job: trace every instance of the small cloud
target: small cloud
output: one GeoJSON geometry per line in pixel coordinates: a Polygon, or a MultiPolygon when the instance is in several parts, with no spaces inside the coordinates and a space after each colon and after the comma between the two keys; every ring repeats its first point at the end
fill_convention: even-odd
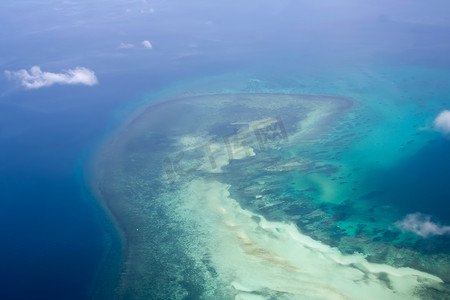
{"type": "Polygon", "coordinates": [[[426,215],[421,213],[410,214],[406,215],[404,219],[395,223],[396,226],[405,232],[412,232],[424,238],[435,235],[442,235],[450,233],[450,226],[443,226],[439,224],[432,221],[430,215],[426,215]]]}
{"type": "Polygon", "coordinates": [[[147,13],[154,13],[154,10],[150,5],[147,0],[141,0],[141,7],[140,11],[142,14],[147,13]]]}
{"type": "Polygon", "coordinates": [[[140,43],[147,49],[152,49],[152,44],[149,42],[151,41],[145,40],[140,43]]]}
{"type": "Polygon", "coordinates": [[[51,86],[55,84],[75,85],[78,84],[92,86],[98,83],[97,77],[96,77],[94,72],[84,67],[77,67],[74,69],[70,69],[60,73],[43,72],[39,66],[34,66],[28,71],[24,69],[16,71],[5,71],[6,76],[10,79],[16,79],[20,80],[21,85],[28,89],[36,89],[51,86]]]}
{"type": "Polygon", "coordinates": [[[150,13],[148,14],[153,14],[155,10],[153,10],[155,9],[151,7],[149,8],[142,9],[139,11],[143,14],[150,13]]]}
{"type": "Polygon", "coordinates": [[[118,47],[120,49],[127,49],[134,48],[135,46],[134,44],[128,43],[120,43],[118,47]]]}
{"type": "Polygon", "coordinates": [[[434,121],[433,125],[435,130],[442,133],[444,135],[450,135],[450,111],[448,110],[444,110],[438,115],[434,121]]]}

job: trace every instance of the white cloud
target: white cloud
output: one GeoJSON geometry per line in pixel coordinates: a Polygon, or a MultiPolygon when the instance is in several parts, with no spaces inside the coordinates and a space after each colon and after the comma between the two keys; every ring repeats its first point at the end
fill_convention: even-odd
{"type": "Polygon", "coordinates": [[[125,49],[134,48],[135,46],[134,44],[128,43],[123,43],[123,42],[119,44],[118,48],[121,49],[125,49]]]}
{"type": "Polygon", "coordinates": [[[149,42],[151,41],[145,40],[140,43],[147,49],[152,49],[152,44],[149,42]]]}
{"type": "Polygon", "coordinates": [[[59,84],[74,85],[78,84],[92,86],[98,83],[97,77],[96,77],[94,72],[84,67],[77,67],[74,69],[65,70],[64,72],[60,73],[43,72],[39,66],[34,66],[28,71],[24,69],[17,71],[5,71],[6,76],[11,79],[16,79],[20,80],[22,86],[28,89],[36,89],[51,86],[55,84],[59,84]]]}
{"type": "Polygon", "coordinates": [[[434,121],[434,129],[440,132],[444,135],[450,135],[450,111],[448,110],[444,110],[438,115],[434,121]]]}
{"type": "Polygon", "coordinates": [[[140,11],[142,14],[149,13],[151,14],[154,13],[154,10],[146,0],[142,0],[141,3],[141,7],[140,11]]]}
{"type": "Polygon", "coordinates": [[[435,235],[442,235],[450,233],[450,226],[443,226],[432,221],[431,220],[431,216],[420,213],[410,214],[406,215],[404,219],[395,223],[396,226],[405,232],[412,232],[425,238],[435,235]]]}
{"type": "Polygon", "coordinates": [[[143,14],[147,13],[152,14],[153,14],[155,10],[153,10],[155,9],[151,7],[149,8],[142,9],[139,11],[143,14]]]}

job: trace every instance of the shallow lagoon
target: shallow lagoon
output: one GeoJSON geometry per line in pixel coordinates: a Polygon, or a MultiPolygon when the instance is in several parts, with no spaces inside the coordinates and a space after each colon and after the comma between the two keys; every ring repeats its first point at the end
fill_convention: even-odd
{"type": "MultiPolygon", "coordinates": [[[[234,298],[238,299],[354,297],[369,292],[374,298],[439,297],[447,294],[448,270],[448,241],[444,235],[425,239],[412,233],[402,231],[395,224],[408,213],[414,212],[399,199],[393,203],[392,199],[410,179],[400,180],[398,185],[384,187],[381,177],[388,183],[401,171],[402,164],[410,167],[420,153],[429,150],[430,144],[446,148],[449,144],[433,131],[419,128],[421,119],[406,120],[407,110],[399,128],[379,121],[387,116],[388,106],[396,103],[363,101],[354,93],[349,97],[296,94],[272,87],[262,93],[232,93],[228,91],[178,94],[146,107],[119,130],[103,148],[96,163],[97,186],[103,201],[116,219],[126,245],[126,257],[115,293],[121,297],[141,298],[145,297],[198,298],[234,298]],[[409,139],[402,145],[400,137],[409,139]],[[390,132],[382,126],[390,126],[390,132]]],[[[260,90],[265,81],[247,80],[247,88],[260,90]]],[[[214,90],[214,82],[207,87],[214,90]]]]}

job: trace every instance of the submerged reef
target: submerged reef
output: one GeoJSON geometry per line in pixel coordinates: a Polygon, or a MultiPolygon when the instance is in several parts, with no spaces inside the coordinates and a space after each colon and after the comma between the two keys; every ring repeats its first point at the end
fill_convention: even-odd
{"type": "Polygon", "coordinates": [[[386,191],[376,189],[365,181],[370,168],[348,158],[347,154],[356,143],[365,137],[355,100],[343,97],[291,94],[229,94],[193,95],[171,99],[150,105],[118,131],[104,146],[98,155],[95,178],[98,191],[105,206],[115,218],[122,233],[126,248],[119,282],[114,291],[117,298],[142,299],[274,299],[357,299],[362,293],[370,299],[412,299],[431,298],[447,294],[450,277],[448,240],[435,237],[426,240],[401,231],[393,225],[399,214],[382,201],[386,191]]]}

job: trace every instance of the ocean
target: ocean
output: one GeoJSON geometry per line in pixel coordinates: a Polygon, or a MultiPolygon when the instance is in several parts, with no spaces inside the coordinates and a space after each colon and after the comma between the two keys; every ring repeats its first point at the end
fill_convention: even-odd
{"type": "Polygon", "coordinates": [[[138,298],[205,299],[221,298],[292,299],[300,295],[311,297],[332,297],[333,292],[351,297],[360,291],[383,297],[400,295],[442,298],[448,295],[449,231],[449,138],[432,123],[441,112],[450,109],[449,6],[445,1],[377,1],[320,2],[295,1],[228,3],[117,0],[111,1],[52,2],[5,1],[0,6],[0,200],[0,260],[0,298],[5,299],[81,299],[138,298]],[[61,81],[30,90],[17,72],[35,66],[57,75],[81,67],[94,71],[99,83],[74,85],[61,81]],[[259,129],[249,132],[253,144],[228,144],[248,128],[259,129]],[[266,127],[274,129],[282,139],[261,143],[266,127]],[[215,156],[200,154],[194,146],[206,146],[215,156]],[[359,281],[366,283],[365,289],[354,283],[359,281]],[[342,276],[326,274],[329,269],[342,276]]]}

